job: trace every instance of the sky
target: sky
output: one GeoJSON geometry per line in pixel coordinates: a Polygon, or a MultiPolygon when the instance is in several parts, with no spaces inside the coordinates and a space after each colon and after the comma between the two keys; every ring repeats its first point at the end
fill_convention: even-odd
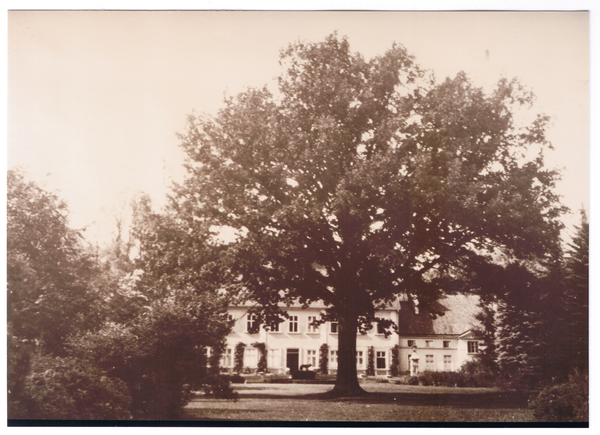
{"type": "Polygon", "coordinates": [[[148,192],[157,206],[163,205],[169,185],[183,178],[182,156],[176,132],[183,132],[188,114],[196,113],[216,114],[226,93],[234,95],[245,88],[269,85],[281,71],[278,62],[279,51],[297,40],[317,42],[336,30],[340,36],[347,36],[352,50],[368,58],[384,53],[395,42],[404,45],[422,67],[434,71],[439,82],[464,70],[476,85],[489,91],[501,77],[517,77],[538,96],[534,110],[552,116],[552,126],[547,133],[556,150],[547,154],[547,166],[565,168],[557,190],[573,213],[564,218],[568,226],[578,223],[581,206],[589,211],[589,13],[577,12],[354,12],[96,11],[8,11],[8,31],[8,168],[22,167],[30,179],[55,192],[68,203],[73,228],[87,228],[84,234],[92,241],[106,242],[112,229],[109,212],[137,191],[148,192]]]}

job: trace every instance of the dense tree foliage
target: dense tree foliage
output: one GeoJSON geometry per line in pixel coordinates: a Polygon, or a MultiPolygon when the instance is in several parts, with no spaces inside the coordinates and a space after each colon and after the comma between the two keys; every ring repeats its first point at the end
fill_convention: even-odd
{"type": "MultiPolygon", "coordinates": [[[[113,316],[100,331],[81,335],[70,342],[70,352],[82,360],[93,361],[110,375],[126,382],[131,392],[131,411],[134,418],[154,418],[171,419],[180,417],[180,413],[189,400],[191,389],[208,382],[209,372],[207,365],[209,347],[216,356],[224,346],[224,338],[230,328],[225,313],[225,300],[216,292],[217,284],[209,266],[211,253],[199,238],[190,238],[183,234],[168,216],[152,212],[148,198],[141,196],[135,206],[136,210],[132,234],[137,242],[138,254],[133,264],[134,272],[123,277],[116,292],[111,295],[109,303],[121,305],[120,315],[124,321],[116,321],[113,316]]],[[[218,371],[218,358],[213,359],[212,371],[218,371]]]]}
{"type": "Polygon", "coordinates": [[[189,238],[174,226],[168,216],[153,213],[147,198],[142,196],[134,203],[135,239],[125,242],[118,237],[106,250],[96,251],[83,246],[78,233],[69,228],[66,205],[54,195],[25,180],[20,172],[10,171],[8,175],[8,418],[80,419],[177,418],[190,396],[190,389],[211,382],[209,378],[218,371],[219,354],[230,325],[224,313],[226,305],[222,296],[215,292],[218,287],[215,270],[209,266],[216,254],[204,246],[198,237],[189,238]],[[212,367],[207,368],[208,347],[213,349],[211,355],[212,367]],[[137,249],[137,260],[133,262],[131,253],[137,249]]]}
{"type": "Polygon", "coordinates": [[[63,358],[50,356],[36,355],[33,359],[32,366],[25,379],[24,389],[26,393],[18,406],[14,406],[10,418],[27,418],[60,420],[65,419],[96,420],[118,420],[131,418],[130,409],[130,397],[128,389],[122,381],[108,376],[94,364],[76,358],[68,357],[63,358]]]}
{"type": "Polygon", "coordinates": [[[583,212],[582,222],[565,253],[559,251],[557,255],[545,262],[496,264],[479,271],[477,280],[484,310],[484,321],[487,349],[479,357],[480,363],[492,371],[496,370],[505,384],[520,388],[532,388],[564,382],[575,372],[581,374],[587,372],[589,365],[589,314],[588,310],[589,290],[589,256],[588,247],[589,227],[583,212]]]}
{"type": "Polygon", "coordinates": [[[7,263],[8,323],[9,333],[22,340],[36,341],[47,352],[60,356],[65,356],[64,343],[67,336],[75,331],[89,330],[99,326],[103,314],[102,297],[94,284],[99,272],[94,256],[84,248],[80,235],[69,227],[66,204],[55,195],[26,180],[21,172],[12,169],[8,172],[7,187],[7,263]]]}
{"type": "Polygon", "coordinates": [[[582,211],[581,223],[569,246],[565,263],[565,277],[564,281],[565,291],[564,305],[566,310],[567,320],[565,327],[568,332],[567,340],[567,348],[571,364],[581,372],[587,371],[589,367],[589,224],[585,212],[582,211]]]}
{"type": "Polygon", "coordinates": [[[541,391],[539,395],[530,402],[530,407],[533,411],[535,417],[538,421],[549,422],[589,422],[589,377],[588,373],[579,373],[575,372],[569,376],[568,381],[560,384],[550,386],[541,391]]]}
{"type": "Polygon", "coordinates": [[[501,80],[490,96],[472,85],[464,72],[438,85],[429,79],[403,47],[395,44],[390,51],[369,61],[350,51],[348,41],[333,34],[320,43],[295,43],[281,53],[282,73],[277,94],[273,95],[265,88],[249,90],[227,100],[216,118],[192,115],[181,140],[188,157],[186,181],[175,189],[173,208],[183,229],[191,233],[196,226],[234,230],[237,239],[229,244],[230,289],[257,301],[268,324],[280,303],[322,301],[328,306],[325,318],[339,321],[339,366],[335,394],[361,394],[356,375],[356,331],[377,321],[390,328],[392,323],[374,317],[378,307],[403,292],[424,305],[436,298],[440,289],[448,292],[466,290],[472,269],[496,261],[499,255],[512,259],[540,258],[555,247],[560,225],[556,220],[562,210],[552,189],[558,174],[544,168],[542,150],[549,145],[544,136],[547,118],[540,115],[524,126],[516,122],[515,111],[528,108],[534,97],[515,81],[501,80]]]}

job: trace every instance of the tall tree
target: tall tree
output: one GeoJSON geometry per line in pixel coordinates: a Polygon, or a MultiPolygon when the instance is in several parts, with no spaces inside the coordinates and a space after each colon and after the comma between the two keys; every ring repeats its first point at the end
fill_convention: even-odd
{"type": "Polygon", "coordinates": [[[7,276],[9,333],[21,340],[36,341],[45,352],[65,355],[64,342],[69,334],[88,330],[98,326],[102,320],[103,307],[102,296],[93,284],[99,273],[94,256],[84,246],[78,233],[68,226],[68,212],[66,204],[54,194],[44,190],[34,183],[27,181],[21,172],[13,170],[8,172],[7,189],[7,276]]]}
{"type": "Polygon", "coordinates": [[[333,34],[320,43],[296,43],[280,53],[284,73],[279,76],[279,94],[273,95],[266,89],[251,89],[227,100],[216,118],[190,116],[186,132],[180,138],[188,157],[186,181],[174,189],[173,209],[182,228],[202,225],[234,231],[235,237],[229,244],[230,289],[253,299],[263,308],[264,320],[270,322],[280,303],[322,301],[328,306],[324,318],[337,320],[339,327],[339,364],[334,394],[363,394],[356,377],[356,333],[376,321],[390,328],[391,324],[375,317],[376,309],[403,292],[425,305],[436,298],[440,289],[450,292],[464,290],[472,265],[492,262],[501,254],[510,258],[540,257],[554,245],[560,226],[556,219],[562,211],[552,190],[557,174],[544,168],[541,150],[549,145],[543,136],[547,118],[538,115],[529,125],[519,126],[512,116],[517,107],[528,107],[533,97],[515,81],[501,80],[491,96],[473,86],[463,72],[437,86],[417,65],[402,45],[394,45],[388,52],[369,61],[350,51],[348,41],[333,34]]]}
{"type": "Polygon", "coordinates": [[[213,358],[212,372],[207,369],[207,349],[211,347],[214,357],[224,346],[225,338],[231,327],[226,315],[226,299],[217,291],[222,280],[218,275],[218,267],[213,265],[219,254],[218,248],[212,248],[204,243],[202,236],[206,231],[197,231],[191,234],[185,233],[169,215],[153,212],[149,198],[141,195],[135,202],[131,244],[136,246],[137,254],[133,262],[126,256],[118,262],[111,262],[112,269],[133,270],[130,274],[117,273],[118,282],[106,303],[112,308],[108,320],[99,331],[79,336],[70,340],[70,353],[79,359],[91,362],[128,385],[131,395],[131,413],[135,418],[166,419],[179,418],[190,397],[190,388],[198,388],[211,382],[210,375],[218,373],[218,356],[213,358]]]}
{"type": "Polygon", "coordinates": [[[565,261],[565,306],[567,314],[566,328],[569,334],[567,339],[570,357],[574,368],[582,372],[588,370],[589,366],[589,224],[585,211],[581,210],[581,223],[567,250],[567,257],[565,261]]]}

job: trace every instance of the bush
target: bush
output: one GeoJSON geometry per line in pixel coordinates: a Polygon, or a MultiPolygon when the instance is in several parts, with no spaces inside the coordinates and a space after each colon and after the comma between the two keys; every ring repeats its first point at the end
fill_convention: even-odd
{"type": "Polygon", "coordinates": [[[471,360],[473,361],[468,361],[463,364],[459,372],[463,377],[462,381],[463,385],[458,386],[475,387],[494,387],[500,384],[498,373],[493,370],[490,366],[478,360],[471,360]]]}
{"type": "MultiPolygon", "coordinates": [[[[217,375],[212,377],[208,386],[208,393],[219,399],[225,399],[237,401],[238,393],[234,391],[231,385],[231,378],[227,376],[221,375],[217,375]]],[[[233,375],[240,378],[242,377],[238,375],[233,375]]],[[[243,383],[243,377],[242,380],[243,383]]]]}
{"type": "Polygon", "coordinates": [[[257,372],[263,372],[263,373],[267,371],[267,357],[266,344],[262,342],[257,342],[252,344],[252,346],[258,349],[259,353],[259,359],[257,365],[257,372]]]}
{"type": "Polygon", "coordinates": [[[329,358],[328,356],[329,346],[325,343],[320,346],[319,367],[319,373],[326,375],[328,374],[328,362],[329,358]]]}
{"type": "Polygon", "coordinates": [[[436,372],[429,371],[425,371],[420,374],[419,374],[418,378],[419,384],[420,384],[424,386],[430,386],[434,385],[434,373],[436,372]]]}
{"type": "Polygon", "coordinates": [[[446,372],[447,376],[445,385],[451,387],[455,387],[453,386],[459,387],[463,386],[464,382],[463,376],[459,373],[455,372],[451,371],[453,372],[446,372]]]}
{"type": "Polygon", "coordinates": [[[244,351],[246,346],[244,343],[240,342],[236,344],[234,354],[234,365],[233,370],[238,373],[242,372],[243,368],[244,355],[244,351]]]}
{"type": "Polygon", "coordinates": [[[25,387],[26,378],[31,368],[31,356],[34,351],[35,345],[29,342],[21,341],[9,334],[7,337],[7,416],[11,419],[27,418],[27,406],[28,396],[25,387]]]}
{"type": "Polygon", "coordinates": [[[399,373],[399,352],[400,350],[398,345],[396,345],[391,349],[392,354],[391,371],[391,376],[393,377],[397,377],[399,373]]]}
{"type": "Polygon", "coordinates": [[[126,383],[131,393],[131,413],[134,419],[172,420],[180,418],[184,413],[183,409],[192,397],[191,389],[198,388],[207,383],[206,353],[203,341],[208,339],[201,329],[204,317],[201,313],[196,317],[190,315],[185,305],[169,301],[153,303],[144,315],[140,316],[128,325],[108,323],[99,331],[74,338],[69,341],[69,350],[71,354],[102,368],[113,377],[118,378],[126,383]]]}
{"type": "Polygon", "coordinates": [[[546,388],[540,392],[538,396],[530,403],[530,407],[533,411],[535,417],[538,421],[551,422],[585,422],[589,421],[589,377],[587,373],[585,374],[578,374],[570,376],[569,381],[566,383],[546,388]]]}
{"type": "Polygon", "coordinates": [[[299,380],[314,380],[316,376],[316,372],[312,371],[296,371],[292,372],[292,379],[299,380]]]}
{"type": "Polygon", "coordinates": [[[416,376],[412,376],[408,378],[407,383],[409,385],[418,385],[419,383],[419,378],[416,376]]]}
{"type": "Polygon", "coordinates": [[[234,374],[229,377],[229,381],[232,383],[241,384],[245,383],[245,378],[240,375],[236,373],[237,374],[234,374]]]}
{"type": "Polygon", "coordinates": [[[366,372],[367,376],[374,376],[375,374],[375,369],[374,358],[375,360],[374,353],[374,348],[375,347],[371,346],[368,349],[368,355],[367,368],[366,372]]]}
{"type": "Polygon", "coordinates": [[[46,419],[61,420],[65,419],[82,420],[98,420],[109,419],[113,420],[130,419],[131,415],[129,411],[131,400],[125,383],[117,379],[106,376],[105,372],[80,360],[73,358],[56,358],[48,356],[40,356],[33,359],[31,370],[25,381],[26,400],[25,415],[10,417],[15,418],[46,419]]]}

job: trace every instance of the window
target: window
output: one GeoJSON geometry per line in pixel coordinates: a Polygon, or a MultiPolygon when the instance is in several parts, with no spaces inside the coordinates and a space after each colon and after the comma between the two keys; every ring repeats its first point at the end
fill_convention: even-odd
{"type": "Polygon", "coordinates": [[[280,367],[281,365],[280,350],[278,349],[269,349],[268,352],[268,366],[271,367],[280,367]]]}
{"type": "Polygon", "coordinates": [[[378,323],[377,326],[377,334],[385,334],[385,327],[382,325],[378,323]]]}
{"type": "Polygon", "coordinates": [[[434,371],[434,356],[432,355],[426,355],[426,370],[434,371]]]}
{"type": "Polygon", "coordinates": [[[273,323],[270,327],[270,331],[273,332],[278,332],[280,331],[279,327],[279,323],[273,323]]]}
{"type": "Polygon", "coordinates": [[[415,340],[407,340],[407,347],[415,347],[416,345],[416,344],[415,340]]]}
{"type": "Polygon", "coordinates": [[[224,351],[222,359],[222,363],[223,367],[231,367],[232,365],[232,349],[230,348],[228,348],[224,350],[224,351]]]}
{"type": "Polygon", "coordinates": [[[250,348],[249,346],[245,348],[244,357],[244,367],[248,367],[253,368],[257,367],[257,349],[255,348],[250,348]]]}
{"type": "Polygon", "coordinates": [[[289,321],[289,332],[293,333],[298,332],[298,316],[290,316],[289,321]]]}
{"type": "Polygon", "coordinates": [[[338,359],[338,351],[336,350],[330,350],[330,357],[329,362],[330,366],[334,366],[337,367],[338,359]]]}
{"type": "Polygon", "coordinates": [[[450,355],[444,355],[444,371],[452,371],[452,356],[450,355]]]}
{"type": "Polygon", "coordinates": [[[433,340],[425,340],[425,343],[426,347],[430,348],[433,347],[433,340]]]}
{"type": "Polygon", "coordinates": [[[330,327],[331,328],[330,330],[332,334],[337,334],[338,332],[338,323],[336,322],[331,322],[330,327]]]}
{"type": "Polygon", "coordinates": [[[476,341],[468,341],[468,353],[477,353],[478,351],[478,342],[476,341]]]}
{"type": "Polygon", "coordinates": [[[258,332],[257,329],[257,316],[254,314],[248,314],[247,319],[247,332],[253,334],[258,332]]]}
{"type": "Polygon", "coordinates": [[[443,347],[446,348],[450,348],[450,341],[443,341],[443,347]]]}
{"type": "Polygon", "coordinates": [[[362,368],[364,367],[364,362],[363,351],[357,351],[356,353],[357,367],[362,368]]]}
{"type": "Polygon", "coordinates": [[[307,356],[306,363],[309,364],[314,367],[317,367],[317,351],[315,350],[307,350],[307,356]]]}
{"type": "Polygon", "coordinates": [[[386,351],[377,351],[376,354],[376,368],[379,369],[385,369],[386,367],[386,351]]]}
{"type": "Polygon", "coordinates": [[[317,320],[317,317],[315,316],[308,316],[308,333],[318,333],[319,331],[319,327],[315,325],[311,324],[317,320]]]}

